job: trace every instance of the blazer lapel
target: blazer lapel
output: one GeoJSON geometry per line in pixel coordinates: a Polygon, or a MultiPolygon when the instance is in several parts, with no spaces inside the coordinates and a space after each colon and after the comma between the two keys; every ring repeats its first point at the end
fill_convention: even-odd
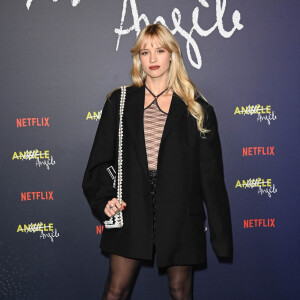
{"type": "MultiPolygon", "coordinates": [[[[128,88],[127,97],[125,104],[124,115],[124,119],[130,133],[133,139],[135,148],[137,153],[137,157],[140,162],[145,174],[148,181],[149,182],[148,164],[145,141],[144,128],[144,111],[145,91],[145,87],[144,86],[140,87],[132,87],[128,88]]],[[[173,95],[169,111],[164,128],[161,140],[161,144],[160,147],[168,135],[187,110],[186,105],[182,99],[174,92],[173,95]]],[[[159,153],[158,155],[158,162],[159,160],[159,153]]]]}

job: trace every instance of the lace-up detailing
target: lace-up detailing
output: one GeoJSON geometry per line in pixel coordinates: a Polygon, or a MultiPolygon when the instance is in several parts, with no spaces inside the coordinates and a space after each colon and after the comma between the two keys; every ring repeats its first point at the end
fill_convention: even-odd
{"type": "Polygon", "coordinates": [[[152,203],[153,211],[153,234],[152,241],[153,239],[153,244],[154,252],[156,249],[156,192],[157,174],[157,170],[149,170],[148,169],[149,173],[151,188],[152,203]]]}
{"type": "MultiPolygon", "coordinates": [[[[146,148],[148,163],[148,170],[157,170],[157,161],[159,148],[162,135],[168,113],[164,112],[159,106],[157,102],[157,97],[163,93],[157,96],[153,95],[155,97],[151,104],[147,106],[144,110],[144,129],[146,148]]],[[[153,93],[150,91],[151,95],[153,93]]]]}

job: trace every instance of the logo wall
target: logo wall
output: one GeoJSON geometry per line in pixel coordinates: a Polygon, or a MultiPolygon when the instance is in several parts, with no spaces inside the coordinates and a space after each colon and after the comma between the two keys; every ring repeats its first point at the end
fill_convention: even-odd
{"type": "MultiPolygon", "coordinates": [[[[153,20],[149,20],[147,14],[138,10],[138,0],[123,0],[120,4],[120,14],[121,18],[119,27],[114,28],[114,32],[117,36],[116,47],[116,51],[118,51],[121,40],[132,32],[137,36],[140,32],[142,27],[151,23],[161,23],[170,29],[172,34],[180,36],[185,39],[185,47],[188,60],[193,68],[200,69],[202,65],[202,55],[194,36],[203,38],[208,36],[217,32],[222,37],[227,39],[237,32],[243,29],[244,26],[241,21],[241,13],[237,10],[232,10],[229,16],[226,10],[227,4],[227,0],[219,0],[211,1],[201,0],[195,1],[195,6],[190,16],[184,16],[180,10],[176,7],[171,8],[170,15],[171,25],[166,23],[165,17],[159,15],[153,20]],[[199,20],[199,14],[207,9],[214,9],[215,14],[211,21],[211,25],[203,26],[199,20]],[[187,18],[191,20],[189,30],[182,25],[182,18],[187,18]],[[231,21],[230,25],[224,26],[223,21],[227,13],[227,19],[231,21]],[[125,28],[125,23],[130,25],[125,28]]],[[[264,106],[260,104],[248,104],[248,105],[234,108],[234,116],[239,117],[248,117],[260,123],[270,125],[277,119],[275,112],[270,105],[264,106]]],[[[237,179],[235,186],[236,189],[247,190],[257,189],[257,194],[261,196],[268,195],[267,199],[277,192],[277,190],[271,178],[266,178],[257,177],[253,178],[237,179]]],[[[49,150],[42,150],[36,149],[16,152],[13,153],[12,159],[20,161],[29,160],[35,160],[37,166],[44,166],[49,170],[51,166],[55,165],[55,160],[50,155],[49,150]]],[[[243,147],[242,156],[244,159],[255,156],[275,157],[275,146],[253,146],[251,147],[243,147]]],[[[244,228],[275,227],[275,218],[254,218],[244,220],[244,228]]],[[[23,118],[17,120],[17,127],[19,128],[36,126],[43,127],[49,126],[49,121],[44,118],[23,118]]],[[[100,120],[102,111],[87,112],[86,120],[100,120]]],[[[79,6],[80,0],[70,0],[71,5],[74,7],[79,6]]],[[[26,0],[26,8],[29,10],[34,0],[26,0]]],[[[97,233],[101,233],[104,227],[97,227],[97,233]]],[[[59,0],[53,0],[54,3],[59,0]]]]}
{"type": "MultiPolygon", "coordinates": [[[[12,155],[12,161],[35,161],[35,166],[40,167],[44,166],[49,172],[50,166],[54,166],[56,163],[52,155],[50,155],[50,150],[43,150],[36,149],[32,150],[15,151],[12,155]]],[[[17,224],[17,233],[26,233],[24,234],[32,233],[30,234],[38,233],[38,237],[42,240],[48,239],[52,242],[54,242],[55,238],[59,237],[60,235],[55,227],[53,223],[36,222],[28,224],[17,224]]],[[[31,203],[37,201],[54,201],[54,190],[45,190],[43,191],[24,191],[20,193],[20,202],[25,203],[31,203]]],[[[36,117],[32,118],[16,118],[16,128],[25,128],[29,129],[32,127],[50,127],[49,117],[36,117]]]]}
{"type": "MultiPolygon", "coordinates": [[[[274,183],[271,178],[265,178],[258,177],[254,178],[238,179],[235,184],[235,189],[246,190],[250,190],[257,189],[257,195],[261,196],[266,195],[270,198],[278,191],[274,183]]],[[[267,125],[271,125],[271,122],[277,119],[275,112],[271,110],[271,105],[264,106],[259,104],[252,105],[237,107],[235,108],[234,113],[235,116],[250,116],[255,115],[257,122],[261,122],[265,121],[267,125]]],[[[275,150],[275,146],[246,146],[242,148],[241,154],[243,158],[256,156],[271,157],[275,157],[276,152],[275,150]]],[[[243,228],[275,228],[275,218],[255,218],[251,219],[243,219],[243,228]]]]}

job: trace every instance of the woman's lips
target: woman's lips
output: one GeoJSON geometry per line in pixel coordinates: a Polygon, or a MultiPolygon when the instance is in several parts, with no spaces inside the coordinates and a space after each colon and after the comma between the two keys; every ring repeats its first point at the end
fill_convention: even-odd
{"type": "Polygon", "coordinates": [[[148,68],[151,70],[155,70],[161,67],[159,66],[155,65],[157,66],[152,66],[148,68]]]}

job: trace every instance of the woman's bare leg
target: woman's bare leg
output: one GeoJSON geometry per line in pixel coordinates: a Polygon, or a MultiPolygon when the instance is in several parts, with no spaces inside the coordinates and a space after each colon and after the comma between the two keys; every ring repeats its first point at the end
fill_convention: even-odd
{"type": "Polygon", "coordinates": [[[168,285],[170,294],[170,299],[175,300],[192,300],[193,298],[193,266],[172,266],[167,268],[168,281],[168,285]]]}
{"type": "Polygon", "coordinates": [[[141,265],[141,261],[133,259],[127,258],[113,254],[111,254],[109,264],[109,272],[102,297],[102,300],[121,300],[126,299],[129,294],[133,288],[135,281],[140,269],[141,265]]]}

